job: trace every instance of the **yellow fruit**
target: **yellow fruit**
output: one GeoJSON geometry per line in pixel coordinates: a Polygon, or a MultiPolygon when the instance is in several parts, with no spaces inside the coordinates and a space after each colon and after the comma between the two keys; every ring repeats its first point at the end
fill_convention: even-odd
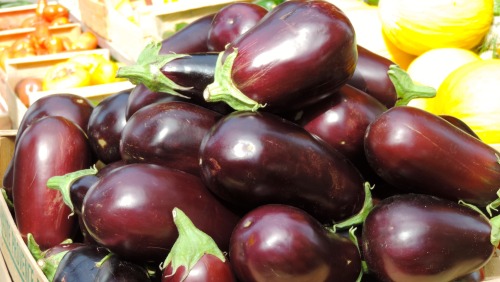
{"type": "Polygon", "coordinates": [[[466,49],[471,49],[479,45],[489,29],[493,21],[493,0],[379,0],[379,10],[383,31],[391,41],[403,51],[417,56],[431,49],[437,48],[454,47],[466,49]]]}
{"type": "Polygon", "coordinates": [[[91,83],[92,85],[96,85],[110,83],[117,82],[116,74],[118,70],[119,66],[116,62],[108,60],[105,60],[100,62],[92,73],[91,76],[91,83]]]}
{"type": "MultiPolygon", "coordinates": [[[[407,71],[410,76],[415,83],[432,87],[437,90],[445,78],[453,71],[464,64],[481,59],[476,53],[465,49],[457,48],[436,48],[428,51],[419,56],[409,64],[407,71]]],[[[436,98],[428,98],[426,99],[415,99],[410,102],[409,105],[426,110],[430,112],[434,112],[433,105],[436,98]]]]}
{"type": "Polygon", "coordinates": [[[386,58],[399,65],[402,69],[406,69],[408,65],[416,56],[404,52],[395,46],[382,32],[382,24],[379,17],[378,7],[368,5],[361,1],[343,0],[328,0],[341,9],[347,16],[351,22],[355,30],[357,43],[361,46],[377,54],[386,58]]]}
{"type": "Polygon", "coordinates": [[[500,59],[492,59],[490,60],[480,60],[468,63],[458,68],[447,76],[439,88],[437,94],[439,106],[436,110],[438,114],[442,114],[451,115],[459,118],[471,127],[475,132],[484,142],[489,144],[500,143],[500,59]]]}

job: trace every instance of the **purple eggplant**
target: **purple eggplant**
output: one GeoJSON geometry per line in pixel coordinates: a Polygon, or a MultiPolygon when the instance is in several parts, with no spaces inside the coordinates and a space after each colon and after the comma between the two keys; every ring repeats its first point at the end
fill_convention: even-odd
{"type": "Polygon", "coordinates": [[[219,10],[214,17],[208,34],[208,38],[207,42],[209,50],[219,52],[224,50],[226,45],[230,43],[243,34],[260,21],[268,12],[264,7],[251,3],[232,3],[219,10]]]}
{"type": "Polygon", "coordinates": [[[470,126],[460,119],[454,116],[448,115],[439,115],[439,116],[457,127],[461,129],[470,135],[478,139],[480,139],[478,135],[469,127],[470,126]]]}
{"type": "Polygon", "coordinates": [[[365,138],[365,150],[367,159],[370,165],[380,177],[397,188],[403,191],[433,195],[452,200],[462,200],[480,207],[485,207],[498,198],[497,191],[500,186],[500,173],[499,152],[441,118],[437,116],[420,109],[406,106],[398,106],[390,109],[382,114],[373,122],[368,127],[365,138]]]}
{"type": "Polygon", "coordinates": [[[434,88],[416,84],[412,81],[409,75],[398,66],[391,61],[358,45],[357,47],[358,55],[358,59],[353,76],[346,83],[361,90],[372,96],[378,100],[388,108],[395,106],[407,105],[410,100],[416,98],[426,98],[435,97],[436,91],[434,88]]]}
{"type": "Polygon", "coordinates": [[[353,26],[343,12],[334,5],[326,1],[286,1],[273,9],[256,25],[228,45],[225,51],[221,52],[216,70],[215,81],[207,87],[204,94],[207,101],[224,101],[237,110],[256,110],[263,106],[266,111],[280,112],[298,109],[322,99],[333,90],[341,87],[354,74],[357,58],[357,50],[353,26]]]}
{"type": "Polygon", "coordinates": [[[349,85],[344,85],[338,92],[329,99],[312,108],[304,110],[300,123],[307,131],[315,135],[356,163],[361,161],[365,161],[364,150],[364,136],[368,125],[376,119],[381,114],[388,109],[376,99],[361,91],[349,85]]]}
{"type": "Polygon", "coordinates": [[[229,256],[235,273],[242,282],[253,281],[323,281],[328,282],[332,281],[353,282],[357,280],[361,273],[361,259],[357,246],[353,242],[341,235],[328,231],[315,219],[307,213],[300,209],[284,205],[265,205],[255,209],[244,216],[236,227],[232,235],[229,256]]]}
{"type": "MultiPolygon", "coordinates": [[[[73,122],[85,130],[94,107],[88,99],[72,94],[56,94],[43,97],[34,102],[27,110],[21,121],[16,137],[15,143],[17,144],[17,140],[22,134],[22,132],[37,120],[47,116],[61,116],[73,122]]],[[[9,198],[12,199],[13,164],[11,160],[3,176],[3,186],[5,189],[9,198]]]]}
{"type": "Polygon", "coordinates": [[[222,116],[215,112],[194,104],[183,102],[167,102],[165,103],[158,103],[145,107],[138,111],[129,119],[122,132],[120,147],[121,159],[129,163],[152,163],[184,171],[196,175],[200,175],[199,160],[198,153],[202,139],[209,130],[222,116]]]}
{"type": "Polygon", "coordinates": [[[369,271],[376,275],[381,281],[408,282],[432,282],[451,281],[478,270],[490,260],[496,247],[490,240],[491,233],[494,232],[487,217],[469,207],[445,199],[423,194],[404,194],[390,197],[378,203],[368,215],[363,225],[362,242],[363,255],[369,271]]]}
{"type": "Polygon", "coordinates": [[[388,59],[372,52],[361,46],[357,45],[358,55],[358,61],[353,75],[346,83],[374,97],[388,108],[393,107],[397,101],[397,94],[396,89],[388,74],[389,69],[394,63],[388,59]]]}
{"type": "Polygon", "coordinates": [[[200,52],[208,52],[209,50],[207,44],[208,33],[211,27],[211,24],[215,14],[209,14],[198,19],[192,22],[171,36],[165,39],[161,43],[161,47],[160,54],[169,54],[173,53],[182,54],[200,52]]]}
{"type": "Polygon", "coordinates": [[[232,282],[236,281],[230,264],[223,252],[219,249],[213,239],[195,226],[189,218],[180,209],[175,208],[172,213],[174,222],[179,232],[179,235],[170,252],[162,265],[162,277],[161,282],[192,282],[203,281],[232,282]]]}
{"type": "Polygon", "coordinates": [[[64,203],[61,194],[47,187],[47,182],[49,178],[90,167],[93,163],[92,151],[87,138],[81,128],[74,123],[60,116],[50,116],[38,120],[25,130],[20,137],[16,147],[13,160],[14,168],[13,195],[15,213],[17,226],[21,235],[25,240],[28,233],[32,233],[42,250],[49,248],[74,235],[77,226],[74,217],[69,216],[71,211],[64,203]]]}
{"type": "Polygon", "coordinates": [[[129,164],[113,170],[100,179],[87,193],[84,200],[82,212],[83,221],[93,239],[114,253],[127,260],[146,262],[159,262],[164,260],[178,235],[171,213],[174,207],[182,209],[200,229],[211,236],[222,250],[227,250],[231,231],[238,221],[239,217],[220,203],[206,188],[198,177],[181,171],[150,164],[129,164]]]}
{"type": "Polygon", "coordinates": [[[77,217],[83,241],[88,244],[96,244],[95,240],[90,236],[83,222],[82,213],[83,202],[86,195],[93,185],[97,183],[99,179],[114,169],[127,164],[121,160],[104,166],[104,167],[98,170],[95,167],[73,172],[63,175],[51,177],[47,182],[47,187],[57,190],[62,194],[63,199],[66,204],[77,217]]]}
{"type": "Polygon", "coordinates": [[[117,77],[127,78],[136,85],[129,98],[127,109],[127,119],[137,110],[149,104],[164,101],[184,101],[193,103],[224,114],[228,113],[233,110],[226,104],[221,102],[217,103],[210,103],[206,101],[203,96],[203,92],[207,85],[213,82],[215,69],[218,53],[197,53],[181,55],[176,54],[168,55],[162,55],[155,57],[158,52],[160,45],[156,43],[152,43],[147,45],[139,57],[137,64],[121,67],[117,73],[117,77]],[[158,59],[159,70],[151,66],[153,61],[158,59]],[[154,74],[160,71],[163,75],[154,74]]]}
{"type": "Polygon", "coordinates": [[[102,247],[89,245],[76,248],[65,253],[61,260],[56,265],[57,269],[55,273],[52,281],[57,282],[92,282],[96,281],[109,282],[120,282],[124,281],[145,282],[151,281],[146,268],[131,262],[123,260],[102,247]]]}
{"type": "Polygon", "coordinates": [[[362,207],[365,196],[363,178],[355,167],[340,153],[330,148],[299,126],[269,113],[247,112],[236,112],[221,119],[205,136],[200,147],[200,163],[203,180],[212,192],[229,203],[242,207],[248,211],[260,205],[274,203],[288,204],[302,208],[324,223],[346,219],[359,211],[362,207]]]}
{"type": "Polygon", "coordinates": [[[119,144],[121,137],[121,133],[126,123],[126,109],[130,92],[131,91],[123,91],[107,97],[95,107],[89,119],[87,130],[87,134],[92,148],[100,161],[106,164],[120,160],[119,144]]]}
{"type": "Polygon", "coordinates": [[[126,110],[126,120],[128,120],[135,112],[144,107],[154,103],[157,103],[173,101],[183,101],[184,98],[166,93],[160,92],[156,92],[152,91],[143,84],[139,82],[132,90],[129,96],[127,105],[126,110]]]}

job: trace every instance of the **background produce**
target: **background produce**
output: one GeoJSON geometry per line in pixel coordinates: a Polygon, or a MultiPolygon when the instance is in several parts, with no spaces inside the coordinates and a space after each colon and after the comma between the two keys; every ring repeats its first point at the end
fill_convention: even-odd
{"type": "MultiPolygon", "coordinates": [[[[386,34],[382,8],[403,3],[386,1],[375,7],[360,1],[344,1],[337,6],[327,1],[287,1],[268,10],[260,21],[253,21],[247,31],[235,26],[223,47],[210,47],[208,41],[217,13],[199,18],[164,41],[147,44],[134,64],[110,71],[136,85],[131,90],[115,92],[95,106],[83,107],[79,120],[60,108],[58,101],[73,98],[56,93],[29,107],[26,123],[20,131],[11,167],[4,175],[4,185],[20,224],[23,217],[48,219],[42,213],[19,208],[30,191],[22,189],[34,178],[41,198],[57,195],[57,205],[67,204],[59,215],[67,219],[72,207],[75,212],[69,219],[80,232],[50,234],[109,251],[111,257],[140,271],[148,268],[148,281],[183,281],[181,277],[194,277],[207,257],[206,265],[224,265],[226,281],[402,281],[483,281],[482,271],[498,250],[500,169],[497,108],[498,58],[483,59],[479,54],[487,30],[475,46],[438,46],[421,53],[410,52],[386,34]],[[72,160],[72,134],[61,138],[42,127],[54,119],[74,126],[87,150],[78,150],[90,163],[70,171],[56,171],[49,161],[72,160]],[[34,155],[39,166],[52,168],[23,180],[20,167],[28,166],[23,156],[34,155]],[[376,15],[379,22],[368,27],[357,24],[348,16],[358,10],[376,15]],[[56,151],[51,159],[36,150],[52,139],[63,140],[64,149],[56,151]],[[421,104],[406,105],[413,97],[435,96],[421,104]],[[384,51],[375,48],[365,36],[370,36],[384,51]],[[471,111],[479,109],[490,117],[471,111]],[[210,250],[194,246],[200,243],[210,250]]],[[[26,240],[32,234],[44,251],[62,243],[44,238],[47,234],[36,225],[18,224],[26,240]]],[[[430,32],[408,25],[404,31],[423,39],[430,32]]],[[[201,270],[202,281],[220,273],[224,271],[206,267],[201,270]]],[[[93,58],[79,58],[77,65],[98,68],[93,58]]],[[[77,254],[69,251],[60,255],[61,261],[70,262],[77,254]]],[[[482,20],[491,22],[494,7],[482,20]]],[[[60,264],[59,274],[71,271],[60,264]]]]}

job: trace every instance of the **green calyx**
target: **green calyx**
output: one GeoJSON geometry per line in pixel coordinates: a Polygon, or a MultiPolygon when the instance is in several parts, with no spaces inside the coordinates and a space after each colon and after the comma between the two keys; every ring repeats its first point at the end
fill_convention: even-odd
{"type": "Polygon", "coordinates": [[[204,97],[207,102],[224,102],[237,111],[256,111],[260,108],[264,107],[265,105],[260,104],[247,96],[236,87],[232,80],[231,76],[233,65],[238,53],[238,49],[233,47],[233,51],[228,55],[222,64],[222,58],[225,52],[221,52],[218,57],[214,77],[214,82],[208,85],[204,91],[204,97]]]}
{"type": "Polygon", "coordinates": [[[0,188],[0,190],[4,199],[7,204],[8,207],[10,208],[14,208],[14,205],[10,198],[8,197],[7,192],[5,189],[6,188],[0,188]]]}
{"type": "Polygon", "coordinates": [[[72,210],[71,216],[74,212],[74,207],[70,195],[70,188],[72,183],[79,178],[88,175],[95,175],[98,170],[93,166],[92,168],[86,169],[81,170],[73,172],[60,176],[54,176],[48,179],[46,186],[51,189],[58,190],[62,194],[64,203],[72,210]]]}
{"type": "MultiPolygon", "coordinates": [[[[46,252],[41,251],[40,247],[36,242],[32,234],[30,232],[27,236],[27,246],[31,254],[36,261],[38,265],[49,281],[53,281],[56,272],[60,262],[67,253],[69,251],[63,251],[48,257],[46,257],[46,252]]],[[[59,244],[68,244],[74,242],[70,239],[67,239],[59,244]]]]}
{"type": "Polygon", "coordinates": [[[407,72],[402,69],[396,65],[391,65],[388,71],[388,75],[395,88],[397,95],[397,100],[395,106],[402,106],[407,105],[412,99],[419,98],[431,98],[436,96],[436,89],[428,86],[415,84],[407,72]]]}
{"type": "MultiPolygon", "coordinates": [[[[500,215],[490,218],[492,216],[492,212],[491,209],[496,210],[496,208],[500,202],[500,200],[496,198],[496,200],[486,207],[486,209],[490,217],[483,213],[483,211],[476,206],[465,202],[466,201],[460,200],[458,202],[459,204],[467,207],[475,211],[486,218],[490,223],[491,226],[490,239],[491,244],[497,248],[499,248],[498,247],[500,243],[500,215]]],[[[500,190],[496,192],[498,193],[496,194],[500,196],[500,190]]]]}
{"type": "Polygon", "coordinates": [[[174,208],[172,213],[174,222],[178,230],[179,236],[167,257],[160,267],[162,270],[170,264],[174,274],[180,266],[184,266],[186,270],[181,280],[182,282],[194,266],[201,258],[204,254],[212,255],[224,262],[225,260],[225,256],[211,237],[202,231],[195,227],[191,220],[178,208],[174,208]]]}
{"type": "Polygon", "coordinates": [[[147,44],[138,57],[137,63],[133,65],[125,66],[118,69],[116,76],[118,78],[126,78],[135,85],[143,83],[149,90],[156,92],[162,92],[186,98],[189,98],[177,91],[188,90],[192,87],[185,87],[177,84],[167,77],[161,72],[161,68],[171,61],[183,57],[190,56],[185,54],[167,54],[163,55],[159,54],[161,47],[161,42],[152,42],[147,44]]]}
{"type": "Polygon", "coordinates": [[[365,198],[363,206],[359,212],[351,217],[343,221],[333,225],[330,229],[333,233],[340,229],[341,230],[349,228],[356,225],[362,224],[370,212],[373,208],[373,201],[371,193],[372,186],[367,182],[364,183],[365,198]]]}

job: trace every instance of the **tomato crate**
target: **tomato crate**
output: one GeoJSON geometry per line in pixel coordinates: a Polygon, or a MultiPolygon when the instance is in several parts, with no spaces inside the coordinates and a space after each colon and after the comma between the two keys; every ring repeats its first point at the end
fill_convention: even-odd
{"type": "MultiPolygon", "coordinates": [[[[4,8],[0,9],[0,34],[17,30],[34,30],[34,28],[24,28],[19,26],[25,20],[36,15],[36,10],[37,4],[30,4],[28,5],[23,5],[14,7],[4,8]]],[[[54,4],[58,3],[58,1],[48,1],[48,4],[54,4]]]]}
{"type": "MultiPolygon", "coordinates": [[[[14,90],[16,85],[22,78],[29,77],[43,78],[47,69],[57,63],[65,61],[76,55],[83,54],[99,54],[108,59],[110,58],[108,49],[99,48],[93,50],[73,52],[65,52],[56,54],[23,58],[12,59],[6,60],[6,72],[7,76],[5,88],[6,100],[8,107],[9,115],[12,121],[12,126],[14,129],[18,128],[21,121],[28,108],[21,102],[14,90]]],[[[38,99],[45,96],[60,93],[69,93],[78,95],[87,98],[95,103],[97,103],[109,95],[125,90],[133,88],[133,84],[127,81],[118,82],[112,83],[60,90],[50,90],[33,93],[29,97],[29,103],[31,104],[38,99]]]]}

